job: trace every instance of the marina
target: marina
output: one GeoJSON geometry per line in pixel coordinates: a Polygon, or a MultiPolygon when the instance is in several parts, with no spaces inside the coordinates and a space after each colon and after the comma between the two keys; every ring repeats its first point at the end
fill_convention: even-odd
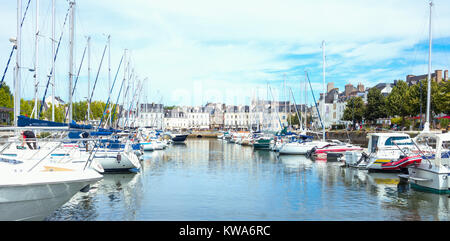
{"type": "Polygon", "coordinates": [[[187,139],[185,145],[172,145],[163,151],[145,152],[142,164],[143,168],[141,172],[133,174],[107,174],[87,193],[79,193],[45,220],[118,220],[132,221],[136,220],[209,221],[263,220],[345,221],[450,221],[450,201],[447,195],[422,192],[411,189],[407,184],[401,184],[397,173],[369,173],[365,170],[344,167],[341,163],[312,160],[298,155],[278,155],[273,151],[255,150],[252,147],[229,143],[211,138],[187,139]]]}
{"type": "MultiPolygon", "coordinates": [[[[9,18],[16,17],[15,29],[5,25],[0,26],[0,39],[6,39],[2,33],[10,34],[9,43],[0,45],[0,60],[6,63],[0,83],[0,221],[450,221],[450,86],[446,58],[449,36],[433,35],[435,28],[450,25],[437,14],[449,3],[414,3],[416,14],[426,14],[415,23],[426,24],[427,37],[409,32],[406,37],[392,35],[410,24],[401,21],[398,27],[382,19],[375,21],[394,28],[391,34],[353,41],[345,40],[365,31],[373,22],[364,22],[359,32],[340,36],[341,32],[323,36],[334,29],[327,24],[306,38],[304,29],[293,35],[291,28],[305,27],[298,13],[272,19],[266,12],[260,20],[273,19],[266,26],[274,32],[288,31],[282,37],[266,36],[266,29],[255,30],[261,23],[240,27],[266,10],[253,11],[253,6],[243,6],[242,10],[251,12],[252,19],[234,23],[234,17],[242,18],[226,5],[218,9],[205,3],[193,3],[194,9],[179,2],[181,14],[173,14],[173,5],[160,2],[150,6],[142,2],[137,5],[117,3],[106,6],[86,1],[19,0],[7,4],[9,18]],[[242,39],[231,39],[234,35],[214,31],[239,28],[242,39]],[[215,16],[192,17],[216,11],[221,13],[215,16]],[[244,38],[249,31],[262,39],[244,38]],[[413,48],[421,51],[410,62],[413,48]],[[123,15],[140,11],[137,18],[123,15]],[[284,29],[287,20],[296,24],[284,29]],[[409,52],[400,56],[390,56],[396,52],[409,52]],[[217,34],[207,34],[198,29],[206,29],[217,34]],[[209,11],[196,11],[200,5],[209,11]],[[189,28],[202,22],[202,28],[189,28]],[[412,43],[410,35],[421,40],[412,43]],[[101,25],[91,19],[108,22],[101,25]]],[[[320,6],[335,10],[333,2],[323,6],[293,3],[299,9],[305,5],[314,13],[320,6]]],[[[385,2],[378,6],[385,15],[391,7],[385,2]]],[[[206,230],[209,238],[213,229],[198,227],[192,232],[206,230]]],[[[351,24],[339,24],[340,27],[361,24],[352,18],[351,24]]],[[[282,6],[264,3],[268,9],[282,6]]],[[[364,10],[355,5],[352,13],[364,10]]],[[[187,224],[183,235],[191,232],[187,224]]]]}

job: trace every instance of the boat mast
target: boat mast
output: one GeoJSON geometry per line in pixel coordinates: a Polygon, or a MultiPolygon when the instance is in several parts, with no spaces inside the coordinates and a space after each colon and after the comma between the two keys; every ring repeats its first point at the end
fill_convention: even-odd
{"type": "Polygon", "coordinates": [[[87,115],[88,125],[90,121],[90,103],[89,99],[90,87],[90,71],[91,73],[90,58],[91,54],[90,47],[90,42],[91,38],[89,35],[87,40],[88,44],[88,88],[87,95],[88,93],[87,100],[88,100],[87,103],[87,115]]]}
{"type": "Polygon", "coordinates": [[[35,55],[34,74],[35,85],[34,100],[34,105],[33,112],[36,120],[37,118],[38,120],[37,106],[37,102],[38,82],[38,45],[39,25],[39,0],[36,0],[36,17],[35,36],[35,55]]]}
{"type": "MultiPolygon", "coordinates": [[[[286,118],[287,121],[287,102],[286,98],[287,100],[286,84],[286,75],[284,72],[283,76],[284,82],[284,103],[285,101],[284,106],[285,110],[284,110],[286,118]]],[[[280,127],[283,128],[283,127],[284,126],[280,127]]]]}
{"type": "Polygon", "coordinates": [[[306,70],[305,73],[305,86],[304,84],[305,88],[305,104],[304,108],[305,110],[305,114],[304,121],[305,123],[304,128],[306,133],[307,129],[307,79],[306,70]]]}
{"type": "MultiPolygon", "coordinates": [[[[429,4],[430,6],[429,25],[429,52],[428,71],[427,90],[427,109],[426,120],[423,131],[427,132],[430,131],[430,108],[431,100],[430,102],[431,96],[431,64],[432,44],[432,9],[433,3],[431,0],[429,4]]],[[[437,80],[437,75],[436,77],[436,82],[437,80]]]]}
{"type": "MultiPolygon", "coordinates": [[[[299,121],[300,131],[302,132],[304,128],[303,125],[302,114],[302,110],[300,110],[300,112],[297,111],[297,115],[299,115],[298,117],[299,121]]],[[[300,81],[299,92],[300,93],[299,100],[300,102],[298,103],[301,103],[301,83],[300,81]]],[[[294,98],[294,106],[295,104],[296,106],[295,100],[294,98]]],[[[295,105],[296,111],[297,109],[297,108],[295,105]]],[[[293,93],[292,94],[293,96],[293,93]]]]}
{"type": "MultiPolygon", "coordinates": [[[[110,35],[108,35],[108,68],[108,90],[111,90],[111,46],[110,35]]],[[[108,105],[108,109],[107,107],[111,117],[111,109],[108,105]]],[[[108,96],[108,100],[111,96],[111,92],[109,92],[108,96]]],[[[111,119],[109,119],[109,125],[111,128],[111,119]]]]}
{"type": "Polygon", "coordinates": [[[323,141],[325,141],[325,100],[326,94],[325,77],[325,41],[323,41],[322,44],[322,49],[323,67],[323,92],[323,105],[322,110],[324,118],[324,123],[322,127],[323,129],[323,141]]]}
{"type": "Polygon", "coordinates": [[[55,0],[52,0],[52,56],[51,60],[52,64],[52,72],[51,76],[52,80],[52,121],[55,121],[55,63],[54,59],[55,53],[55,0]]]}
{"type": "Polygon", "coordinates": [[[74,0],[70,2],[69,2],[71,10],[70,27],[70,39],[69,43],[70,47],[69,64],[69,104],[68,113],[69,111],[68,122],[69,124],[72,123],[72,113],[73,109],[72,102],[72,92],[73,72],[73,60],[74,40],[74,27],[75,21],[74,23],[75,17],[75,13],[74,15],[75,7],[75,2],[74,0]]]}
{"type": "Polygon", "coordinates": [[[20,92],[21,70],[20,72],[21,64],[21,25],[20,18],[22,15],[22,2],[21,0],[17,0],[17,26],[16,47],[16,56],[15,77],[15,83],[14,88],[15,92],[14,99],[14,124],[17,128],[18,124],[18,117],[20,114],[20,92]]]}

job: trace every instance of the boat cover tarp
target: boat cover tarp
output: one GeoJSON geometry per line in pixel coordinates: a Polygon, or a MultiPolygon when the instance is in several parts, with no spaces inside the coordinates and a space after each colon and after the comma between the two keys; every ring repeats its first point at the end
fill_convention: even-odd
{"type": "Polygon", "coordinates": [[[37,127],[62,127],[69,126],[70,128],[81,129],[92,129],[92,125],[83,125],[77,124],[74,122],[70,123],[70,125],[67,123],[63,123],[50,121],[35,119],[26,116],[20,115],[19,117],[18,115],[18,120],[17,125],[20,127],[34,126],[37,127]]]}

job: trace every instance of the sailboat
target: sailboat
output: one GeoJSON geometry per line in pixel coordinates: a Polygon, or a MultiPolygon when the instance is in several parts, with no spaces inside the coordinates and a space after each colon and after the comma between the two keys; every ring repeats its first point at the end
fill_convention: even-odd
{"type": "MultiPolygon", "coordinates": [[[[313,150],[313,148],[323,148],[323,147],[332,145],[334,144],[325,140],[325,127],[323,123],[323,140],[312,140],[312,138],[306,137],[301,139],[301,141],[286,143],[279,149],[279,154],[284,154],[305,155],[313,150]]],[[[324,99],[326,94],[325,89],[325,43],[323,40],[322,44],[323,56],[323,83],[324,93],[323,97],[324,99]]],[[[306,80],[307,74],[305,70],[305,78],[306,80]]],[[[322,113],[324,113],[325,104],[322,113]]],[[[306,125],[304,131],[306,134],[306,125]]],[[[319,110],[317,110],[319,114],[319,118],[320,116],[319,110]]]]}
{"type": "Polygon", "coordinates": [[[430,155],[421,152],[420,155],[422,161],[414,165],[408,166],[408,175],[399,175],[403,180],[407,180],[412,188],[416,190],[436,193],[441,194],[446,194],[450,193],[450,183],[449,179],[450,173],[450,152],[448,148],[450,141],[450,133],[440,134],[434,133],[430,131],[430,116],[431,94],[431,67],[432,45],[432,12],[433,2],[430,0],[429,31],[429,49],[427,98],[427,107],[426,122],[423,131],[413,139],[414,143],[419,143],[424,140],[426,144],[430,141],[435,141],[435,146],[434,153],[430,155]]]}
{"type": "MultiPolygon", "coordinates": [[[[93,169],[87,167],[90,160],[88,159],[81,160],[85,164],[83,169],[78,165],[68,164],[60,162],[51,162],[48,156],[54,152],[51,148],[45,155],[32,157],[28,156],[12,156],[0,155],[0,220],[42,220],[65,203],[77,193],[81,190],[85,191],[89,189],[89,185],[93,184],[102,179],[102,175],[93,169]]],[[[16,55],[15,84],[15,96],[14,121],[15,127],[11,129],[17,133],[18,127],[18,118],[20,114],[20,96],[21,80],[20,76],[21,62],[20,58],[21,44],[21,34],[22,0],[17,0],[17,28],[16,47],[17,51],[16,55]]],[[[75,2],[70,2],[70,10],[72,17],[74,14],[75,2]]],[[[2,147],[2,151],[14,143],[10,141],[2,147]]]]}

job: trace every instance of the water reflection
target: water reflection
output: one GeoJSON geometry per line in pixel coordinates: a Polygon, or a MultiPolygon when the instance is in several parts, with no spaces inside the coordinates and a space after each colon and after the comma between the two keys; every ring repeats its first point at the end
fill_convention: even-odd
{"type": "Polygon", "coordinates": [[[295,172],[299,172],[312,169],[313,161],[307,158],[303,155],[279,155],[278,158],[283,164],[285,168],[285,171],[289,173],[295,172]]]}
{"type": "Polygon", "coordinates": [[[185,144],[170,145],[167,149],[145,153],[141,172],[136,174],[108,174],[87,193],[79,193],[46,220],[449,220],[450,203],[447,196],[414,191],[399,182],[398,174],[369,173],[365,170],[343,167],[341,162],[328,162],[324,159],[318,158],[312,160],[300,155],[279,155],[271,151],[255,150],[251,147],[231,144],[217,139],[188,139],[185,144]]]}

